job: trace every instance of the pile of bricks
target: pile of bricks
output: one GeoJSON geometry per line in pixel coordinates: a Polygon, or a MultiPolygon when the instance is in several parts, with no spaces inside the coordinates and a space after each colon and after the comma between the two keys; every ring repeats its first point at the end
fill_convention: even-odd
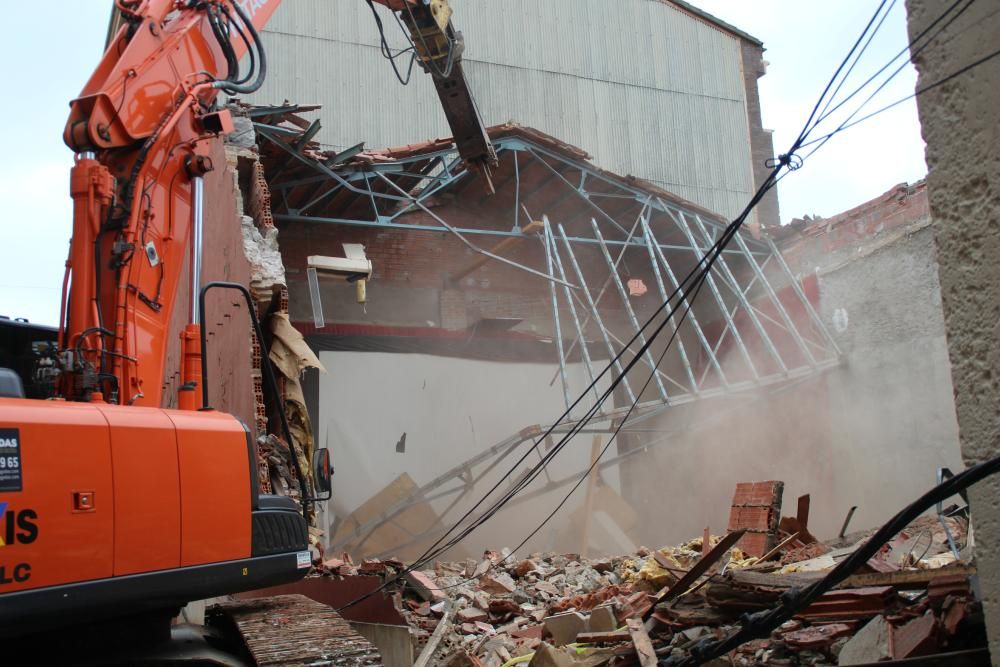
{"type": "MultiPolygon", "coordinates": [[[[703,536],[681,545],[653,550],[643,548],[624,556],[587,559],[577,554],[534,553],[522,558],[507,551],[485,553],[483,559],[435,564],[432,569],[407,573],[399,560],[367,561],[355,566],[347,557],[318,564],[319,575],[337,577],[368,575],[397,582],[396,607],[410,625],[418,665],[446,667],[565,666],[652,665],[668,657],[682,658],[702,641],[720,638],[736,631],[747,613],[778,606],[786,590],[817,580],[856,550],[875,532],[869,531],[822,543],[808,532],[808,496],[799,499],[797,517],[780,518],[781,482],[740,483],[734,496],[731,521],[740,528],[727,537],[703,536]],[[804,560],[788,563],[786,556],[803,555],[804,560]],[[780,526],[795,527],[790,536],[780,526]]],[[[968,581],[975,568],[954,556],[949,543],[967,543],[967,522],[960,518],[922,517],[898,534],[859,572],[803,609],[765,638],[752,641],[729,653],[725,665],[816,665],[859,664],[943,654],[954,652],[984,651],[980,609],[968,581]]]]}

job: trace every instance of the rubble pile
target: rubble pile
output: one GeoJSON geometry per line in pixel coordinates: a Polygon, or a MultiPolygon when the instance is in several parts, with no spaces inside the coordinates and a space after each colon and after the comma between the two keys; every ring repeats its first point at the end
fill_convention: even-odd
{"type": "MultiPolygon", "coordinates": [[[[396,606],[408,622],[419,664],[458,667],[649,665],[672,655],[682,656],[703,640],[720,638],[737,629],[741,615],[778,605],[785,590],[814,582],[862,545],[871,533],[861,533],[827,542],[794,540],[782,532],[784,546],[756,559],[732,544],[737,536],[720,545],[721,537],[699,538],[682,545],[611,558],[586,558],[573,554],[534,554],[521,558],[506,551],[486,553],[481,561],[436,563],[433,569],[405,574],[395,598],[396,606]]],[[[969,578],[975,571],[963,552],[952,551],[968,544],[965,519],[922,517],[897,536],[861,569],[764,639],[744,644],[719,665],[815,665],[862,664],[985,647],[980,608],[971,591],[969,578]]],[[[389,578],[406,569],[400,561],[365,561],[356,565],[346,558],[326,560],[321,569],[328,576],[378,575],[389,578]]]]}

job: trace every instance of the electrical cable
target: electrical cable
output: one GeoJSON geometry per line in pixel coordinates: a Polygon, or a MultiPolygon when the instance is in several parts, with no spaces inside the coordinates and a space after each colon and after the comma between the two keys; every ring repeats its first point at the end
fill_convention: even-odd
{"type": "MultiPolygon", "coordinates": [[[[849,126],[854,118],[909,64],[909,59],[900,65],[845,119],[841,123],[838,128],[824,138],[818,139],[819,145],[807,154],[807,158],[812,155],[837,132],[849,126]]],[[[967,10],[975,0],[968,0],[967,4],[954,16],[942,26],[923,44],[912,51],[912,57],[916,57],[925,49],[933,43],[935,39],[967,10]]],[[[936,25],[957,3],[943,13],[932,25],[936,25]]],[[[883,72],[898,56],[878,71],[883,72]]],[[[918,38],[919,39],[927,34],[928,30],[924,30],[918,38]]],[[[861,86],[867,86],[871,79],[861,86]]],[[[858,92],[859,88],[848,99],[858,92]]],[[[917,39],[910,45],[915,44],[917,39]]],[[[837,106],[842,106],[843,102],[837,106]]]]}
{"type": "Polygon", "coordinates": [[[837,96],[845,83],[846,83],[854,69],[857,66],[865,52],[876,36],[895,5],[897,0],[892,0],[892,2],[875,27],[872,31],[864,45],[854,58],[850,66],[820,112],[817,120],[814,126],[819,124],[825,118],[830,105],[837,96]]]}
{"type": "MultiPolygon", "coordinates": [[[[613,392],[617,386],[646,352],[663,329],[675,315],[678,308],[692,290],[685,287],[686,293],[681,294],[678,301],[651,335],[649,340],[635,354],[633,359],[585,416],[576,423],[571,431],[554,447],[516,484],[483,516],[477,518],[473,523],[447,544],[434,553],[439,554],[460,541],[501,509],[503,505],[534,480],[544,468],[590,420],[599,408],[613,392]]],[[[731,239],[750,212],[776,182],[775,176],[782,166],[787,166],[788,161],[775,168],[744,211],[726,230],[720,238],[699,262],[695,270],[686,277],[682,287],[694,275],[696,281],[702,281],[726,245],[731,239]],[[704,262],[706,266],[700,270],[696,269],[704,262]]],[[[676,335],[676,330],[664,350],[664,355],[676,335]]],[[[654,365],[653,375],[657,371],[654,365]]],[[[676,291],[671,298],[677,295],[676,291]]]]}
{"type": "MultiPolygon", "coordinates": [[[[589,411],[533,468],[498,501],[442,547],[440,542],[493,493],[506,476],[449,530],[410,566],[375,590],[342,606],[340,610],[346,609],[385,589],[410,572],[419,569],[466,537],[492,517],[512,498],[535,479],[544,468],[589,421],[626,375],[639,361],[674,315],[680,304],[685,303],[687,294],[695,290],[684,288],[693,278],[698,289],[724,248],[736,233],[749,214],[776,182],[776,175],[792,161],[784,155],[741,214],[729,226],[650,319],[643,325],[643,329],[680,293],[678,301],[620,374],[589,411]]],[[[532,532],[532,537],[561,508],[582,481],[578,481],[570,492],[542,524],[532,532]]],[[[514,470],[552,431],[553,425],[515,465],[514,470]]],[[[582,400],[602,376],[597,377],[581,394],[574,406],[582,400]]],[[[655,366],[646,382],[646,387],[657,372],[655,366]]],[[[623,419],[614,433],[617,434],[627,421],[623,419]]],[[[685,318],[694,298],[687,300],[688,308],[684,313],[685,318]]],[[[629,410],[629,415],[637,403],[641,391],[629,410]]],[[[631,342],[615,357],[620,358],[631,342]]],[[[661,359],[669,348],[669,342],[661,354],[661,359]]],[[[573,406],[556,422],[560,423],[573,406]]],[[[613,366],[614,359],[601,374],[613,366]]],[[[639,337],[638,333],[633,337],[632,343],[639,337]]],[[[604,453],[614,439],[610,439],[604,453]]],[[[670,341],[678,334],[675,330],[670,341]]]]}
{"type": "MultiPolygon", "coordinates": [[[[888,0],[882,0],[875,12],[862,32],[831,78],[828,82],[807,119],[800,134],[792,145],[798,147],[812,128],[812,123],[835,81],[839,78],[842,71],[855,52],[859,47],[865,36],[874,24],[885,5],[888,0]]],[[[788,151],[791,154],[795,151],[788,151]]]]}
{"type": "Polygon", "coordinates": [[[853,92],[831,109],[816,120],[810,132],[816,129],[820,123],[839,109],[865,88],[902,56],[911,54],[899,69],[890,76],[886,83],[890,80],[911,61],[914,56],[918,55],[945,29],[967,10],[975,0],[957,0],[914,38],[890,60],[858,87],[853,92]],[[941,27],[925,44],[917,47],[917,43],[926,36],[962,2],[968,2],[946,25],[941,27]]]}
{"type": "MultiPolygon", "coordinates": [[[[789,151],[771,163],[772,171],[742,215],[729,226],[727,230],[636,334],[584,391],[580,396],[554,424],[559,424],[583,400],[586,395],[619,359],[622,355],[677,294],[685,290],[688,282],[698,273],[698,279],[703,281],[726,243],[730,241],[749,212],[780,179],[778,174],[783,168],[794,169],[801,165],[795,154],[814,127],[813,122],[825,100],[827,109],[833,97],[827,97],[844,68],[860,47],[862,51],[870,44],[871,38],[862,46],[865,37],[875,24],[888,0],[883,0],[874,14],[828,83],[805,123],[801,132],[789,151]]],[[[620,375],[612,382],[611,386],[587,413],[527,474],[486,511],[450,540],[444,541],[446,537],[454,531],[483,504],[552,431],[554,427],[550,427],[498,482],[451,528],[418,558],[416,562],[397,577],[372,593],[382,590],[407,572],[417,569],[438,554],[442,553],[459,542],[490,518],[510,499],[529,484],[579,430],[588,423],[609,395],[639,359],[676,311],[676,307],[665,319],[620,375]]],[[[365,596],[345,605],[342,609],[356,604],[369,596],[365,596]]],[[[879,20],[876,30],[883,24],[879,20]]],[[[842,80],[837,90],[844,84],[842,80]]]]}
{"type": "Polygon", "coordinates": [[[807,586],[792,588],[782,595],[778,606],[743,616],[740,621],[741,628],[727,637],[719,640],[714,639],[701,641],[684,657],[671,657],[658,661],[662,667],[693,667],[723,656],[748,641],[769,636],[772,631],[794,616],[797,611],[808,606],[823,594],[842,582],[877,553],[890,540],[930,508],[990,476],[1000,472],[1000,457],[996,457],[968,469],[934,487],[894,516],[858,549],[838,564],[822,579],[807,586]]]}
{"type": "MultiPolygon", "coordinates": [[[[987,62],[1000,55],[1000,48],[972,62],[951,74],[946,76],[941,79],[919,89],[913,93],[851,122],[844,124],[828,134],[818,137],[804,144],[803,148],[818,144],[822,146],[826,141],[840,133],[872,118],[916,97],[930,91],[987,62]]],[[[817,151],[818,147],[808,153],[807,158],[817,151]]]]}
{"type": "MultiPolygon", "coordinates": [[[[566,444],[593,416],[621,380],[636,363],[669,320],[671,313],[652,334],[647,342],[605,393],[571,431],[564,436],[527,474],[484,513],[442,546],[442,541],[479,507],[499,486],[538,446],[552,431],[551,427],[518,461],[504,477],[450,529],[429,548],[410,568],[416,568],[458,543],[495,514],[506,502],[529,484],[566,444]]],[[[621,356],[647,326],[682,289],[708,259],[708,264],[705,269],[710,270],[718,254],[709,257],[717,248],[720,253],[724,243],[728,243],[752,208],[777,181],[778,172],[784,167],[797,168],[802,162],[795,162],[795,154],[808,134],[812,122],[837,78],[861,46],[862,40],[878,19],[887,1],[883,0],[827,85],[812,111],[799,136],[788,153],[781,156],[772,165],[772,172],[743,213],[678,286],[664,304],[657,310],[623,349],[606,367],[556,423],[560,423],[621,356]]]]}

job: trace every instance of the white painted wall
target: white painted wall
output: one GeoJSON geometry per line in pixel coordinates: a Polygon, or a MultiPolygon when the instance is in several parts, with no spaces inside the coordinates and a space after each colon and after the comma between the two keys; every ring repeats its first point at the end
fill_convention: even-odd
{"type": "MultiPolygon", "coordinates": [[[[424,355],[363,352],[322,352],[320,357],[328,372],[320,375],[317,442],[330,448],[336,469],[333,506],[351,512],[405,471],[420,485],[532,424],[547,425],[560,416],[565,406],[560,382],[548,385],[556,369],[555,364],[503,363],[424,355]],[[407,434],[405,454],[396,453],[395,446],[403,432],[407,434]]],[[[499,516],[470,539],[467,547],[470,553],[516,545],[555,505],[568,488],[530,502],[499,516]]],[[[590,462],[591,435],[579,435],[548,467],[553,478],[560,478],[584,469],[590,462]]],[[[582,365],[570,368],[575,393],[585,387],[582,365]]],[[[553,538],[551,531],[543,531],[529,547],[548,548],[553,538]]],[[[583,487],[563,510],[567,516],[580,505],[583,496],[583,487]]],[[[494,475],[480,484],[476,500],[498,479],[494,475]]],[[[604,476],[608,482],[617,485],[617,474],[604,476]]],[[[565,529],[565,521],[553,523],[553,528],[565,529]]],[[[434,503],[439,512],[448,502],[434,503]]],[[[539,459],[534,455],[520,469],[539,459]]],[[[497,468],[507,470],[514,461],[497,468]]]]}

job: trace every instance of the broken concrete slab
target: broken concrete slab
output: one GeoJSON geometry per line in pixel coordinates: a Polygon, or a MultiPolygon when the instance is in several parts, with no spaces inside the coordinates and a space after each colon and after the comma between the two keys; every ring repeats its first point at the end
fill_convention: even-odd
{"type": "Polygon", "coordinates": [[[421,598],[432,603],[436,603],[446,599],[446,596],[428,576],[418,571],[410,571],[406,573],[405,580],[421,598]]]}
{"type": "Polygon", "coordinates": [[[611,632],[617,629],[618,625],[616,615],[612,607],[606,605],[595,608],[591,613],[588,620],[588,631],[593,632],[611,632]]]}
{"type": "Polygon", "coordinates": [[[481,577],[480,582],[481,589],[489,593],[498,594],[511,593],[515,591],[517,586],[512,577],[504,572],[490,574],[486,574],[481,577]]]}
{"type": "Polygon", "coordinates": [[[551,635],[556,646],[560,646],[575,642],[578,634],[588,629],[588,621],[587,616],[575,611],[550,616],[542,621],[545,627],[551,635]]]}
{"type": "Polygon", "coordinates": [[[883,616],[877,616],[868,623],[844,645],[838,658],[838,665],[858,665],[882,661],[890,657],[889,638],[890,626],[883,616]]]}

